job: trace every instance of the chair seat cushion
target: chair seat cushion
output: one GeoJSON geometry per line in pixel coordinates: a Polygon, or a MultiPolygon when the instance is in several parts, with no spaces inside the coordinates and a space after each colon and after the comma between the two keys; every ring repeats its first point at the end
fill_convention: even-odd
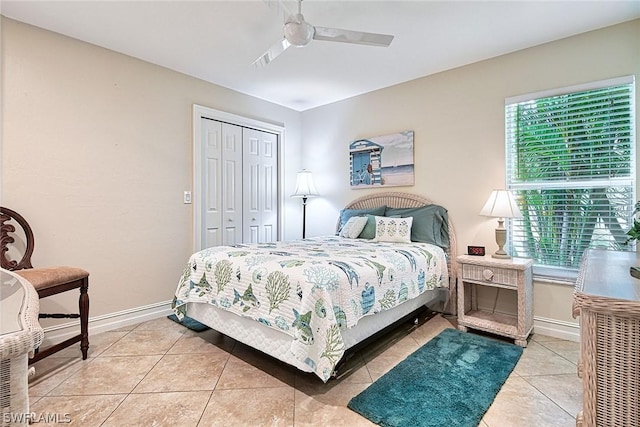
{"type": "Polygon", "coordinates": [[[18,274],[32,284],[36,290],[41,290],[62,284],[85,278],[89,276],[88,272],[79,268],[62,266],[60,267],[51,267],[27,269],[15,271],[18,274]]]}

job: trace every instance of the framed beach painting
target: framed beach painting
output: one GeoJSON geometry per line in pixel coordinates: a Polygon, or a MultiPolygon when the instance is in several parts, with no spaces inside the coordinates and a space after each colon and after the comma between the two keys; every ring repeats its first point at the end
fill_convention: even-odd
{"type": "Polygon", "coordinates": [[[366,188],[386,186],[411,186],[415,184],[414,171],[414,131],[403,131],[397,133],[369,138],[356,140],[350,143],[349,150],[350,184],[351,188],[366,188]]]}

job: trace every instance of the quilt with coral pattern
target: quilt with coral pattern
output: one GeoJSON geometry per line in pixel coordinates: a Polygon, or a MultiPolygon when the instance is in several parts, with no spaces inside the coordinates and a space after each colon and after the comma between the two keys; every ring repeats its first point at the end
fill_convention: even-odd
{"type": "Polygon", "coordinates": [[[349,239],[336,236],[325,236],[296,241],[212,247],[196,253],[191,256],[179,281],[172,306],[179,319],[185,315],[187,302],[206,303],[252,319],[290,335],[293,339],[291,350],[295,357],[309,366],[323,381],[327,381],[345,350],[340,330],[354,327],[362,317],[390,309],[430,289],[448,286],[448,272],[445,254],[441,248],[427,243],[389,243],[358,239],[349,239]]]}

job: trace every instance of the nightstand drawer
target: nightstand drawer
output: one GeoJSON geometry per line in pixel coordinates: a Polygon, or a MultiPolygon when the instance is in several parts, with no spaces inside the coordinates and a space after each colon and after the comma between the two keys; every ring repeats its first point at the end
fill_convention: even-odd
{"type": "Polygon", "coordinates": [[[498,284],[517,288],[518,282],[518,271],[513,269],[508,269],[489,266],[483,266],[468,264],[462,264],[462,280],[470,280],[492,284],[498,284]]]}

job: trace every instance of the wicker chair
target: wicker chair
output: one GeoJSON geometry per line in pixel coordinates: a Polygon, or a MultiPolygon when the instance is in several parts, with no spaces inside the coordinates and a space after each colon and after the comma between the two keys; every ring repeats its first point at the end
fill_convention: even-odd
{"type": "Polygon", "coordinates": [[[24,218],[16,212],[4,207],[0,207],[0,264],[3,269],[14,271],[33,285],[40,299],[75,289],[80,289],[79,304],[79,313],[39,313],[39,318],[80,318],[80,333],[60,343],[51,346],[45,349],[38,349],[28,363],[33,363],[73,344],[79,342],[83,361],[87,358],[89,345],[88,336],[88,318],[89,310],[88,279],[89,273],[82,269],[74,267],[56,267],[34,268],[31,264],[31,258],[34,248],[34,237],[32,229],[24,218]],[[25,240],[24,253],[19,261],[11,260],[8,256],[10,251],[8,246],[16,243],[16,238],[20,240],[22,236],[25,240]],[[23,236],[16,232],[15,223],[23,229],[23,236]]]}
{"type": "Polygon", "coordinates": [[[2,418],[0,422],[2,426],[28,425],[28,419],[24,417],[29,411],[28,380],[28,357],[41,343],[43,339],[43,331],[37,321],[39,302],[37,294],[33,287],[24,279],[13,272],[2,269],[0,273],[0,296],[2,303],[3,316],[15,316],[13,322],[3,322],[0,338],[0,411],[2,418]],[[6,303],[13,298],[14,302],[6,303]],[[8,325],[15,322],[15,326],[8,325]]]}

